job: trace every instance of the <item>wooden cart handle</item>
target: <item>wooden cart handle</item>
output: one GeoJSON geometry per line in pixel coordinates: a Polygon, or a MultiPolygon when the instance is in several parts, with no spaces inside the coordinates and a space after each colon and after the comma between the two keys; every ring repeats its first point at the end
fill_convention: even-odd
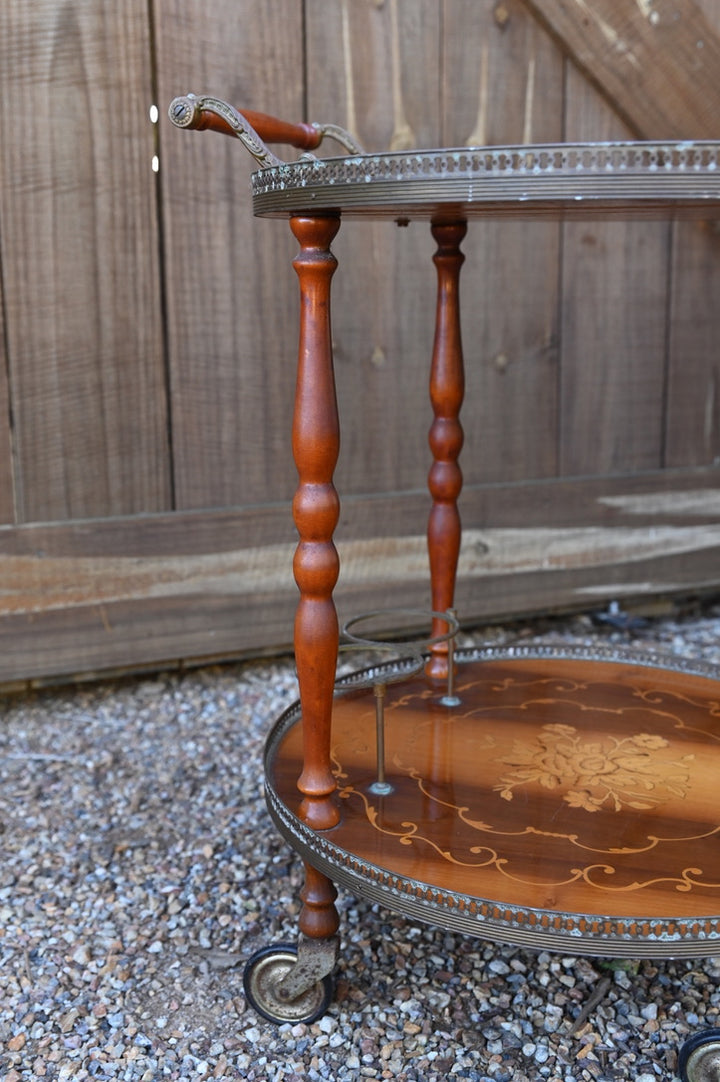
{"type": "Polygon", "coordinates": [[[363,151],[350,134],[338,126],[303,123],[289,123],[263,113],[245,110],[241,113],[223,100],[206,95],[200,97],[193,94],[176,97],[171,103],[168,112],[171,121],[178,127],[191,130],[211,130],[239,138],[262,167],[279,165],[283,162],[268,150],[266,143],[283,143],[308,152],[317,148],[326,136],[332,138],[354,155],[363,151]]]}
{"type": "MultiPolygon", "coordinates": [[[[243,110],[241,115],[246,119],[261,139],[267,144],[286,144],[304,150],[315,150],[322,140],[322,132],[313,125],[303,123],[293,124],[259,112],[243,110]]],[[[236,138],[236,132],[229,122],[223,117],[194,103],[194,107],[189,123],[183,123],[182,126],[194,130],[213,130],[236,138]]],[[[184,103],[187,98],[176,99],[172,106],[174,118],[182,108],[184,116],[184,103]]]]}

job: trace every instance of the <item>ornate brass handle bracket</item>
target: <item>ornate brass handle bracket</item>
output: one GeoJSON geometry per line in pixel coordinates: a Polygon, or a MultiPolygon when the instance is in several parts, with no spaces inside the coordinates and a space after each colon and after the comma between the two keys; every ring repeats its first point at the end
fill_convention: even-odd
{"type": "Polygon", "coordinates": [[[362,149],[348,132],[336,125],[308,124],[291,124],[261,113],[246,111],[240,112],[223,100],[209,95],[197,96],[192,93],[174,98],[170,105],[168,115],[173,124],[180,128],[194,130],[213,130],[238,138],[262,168],[284,165],[283,161],[269,150],[266,143],[284,143],[305,151],[307,156],[313,156],[307,153],[317,148],[325,137],[330,138],[339,143],[349,154],[362,154],[362,149]]]}
{"type": "Polygon", "coordinates": [[[329,138],[341,145],[350,155],[366,153],[362,147],[347,130],[339,126],[332,124],[321,124],[313,123],[311,126],[315,128],[320,135],[320,139],[329,138]]]}

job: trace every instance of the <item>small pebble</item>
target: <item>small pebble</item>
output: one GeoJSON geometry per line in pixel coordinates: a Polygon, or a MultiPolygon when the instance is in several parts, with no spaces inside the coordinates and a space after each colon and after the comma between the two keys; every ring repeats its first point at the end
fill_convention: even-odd
{"type": "MultiPolygon", "coordinates": [[[[244,959],[268,943],[296,943],[303,865],[279,836],[264,806],[262,751],[269,726],[296,698],[293,661],[280,658],[1,696],[0,757],[0,926],[0,1034],[5,1082],[51,1079],[57,1082],[137,1082],[247,1079],[252,1082],[352,1082],[356,1079],[400,1079],[404,1082],[585,1082],[624,1077],[650,1082],[672,1076],[682,1042],[701,1028],[720,1025],[720,952],[700,961],[658,960],[623,964],[496,944],[414,922],[342,891],[340,901],[342,943],[337,996],[322,1019],[277,1025],[264,1021],[244,999],[244,959]],[[605,992],[574,1032],[581,1010],[606,985],[605,992]]],[[[720,661],[720,611],[711,607],[688,617],[647,622],[640,646],[720,661]]],[[[582,616],[479,629],[476,641],[623,642],[627,634],[582,616]]]]}
{"type": "Polygon", "coordinates": [[[545,1014],[544,1027],[547,1032],[552,1033],[556,1032],[562,1024],[564,1016],[563,1008],[553,1005],[548,1005],[545,1010],[545,1014]]]}

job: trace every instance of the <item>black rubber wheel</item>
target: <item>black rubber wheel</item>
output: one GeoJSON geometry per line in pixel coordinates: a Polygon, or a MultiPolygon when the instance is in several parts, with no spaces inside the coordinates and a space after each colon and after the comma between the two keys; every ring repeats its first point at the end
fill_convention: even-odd
{"type": "Polygon", "coordinates": [[[687,1039],[681,1047],[679,1055],[678,1068],[678,1074],[682,1082],[720,1082],[720,1029],[712,1028],[700,1032],[687,1039]]]}
{"type": "Polygon", "coordinates": [[[331,974],[323,978],[295,1000],[285,1001],[278,993],[280,982],[297,960],[297,947],[293,944],[279,944],[261,949],[251,956],[245,967],[243,978],[244,991],[247,1001],[260,1016],[273,1023],[311,1023],[325,1014],[333,998],[335,983],[331,974]]]}

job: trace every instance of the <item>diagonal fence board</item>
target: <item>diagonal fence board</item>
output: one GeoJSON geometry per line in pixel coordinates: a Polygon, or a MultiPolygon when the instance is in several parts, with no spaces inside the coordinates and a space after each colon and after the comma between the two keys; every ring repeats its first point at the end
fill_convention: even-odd
{"type": "Polygon", "coordinates": [[[696,0],[522,0],[562,46],[586,76],[598,86],[639,138],[682,139],[719,138],[720,130],[720,35],[696,0]]]}

